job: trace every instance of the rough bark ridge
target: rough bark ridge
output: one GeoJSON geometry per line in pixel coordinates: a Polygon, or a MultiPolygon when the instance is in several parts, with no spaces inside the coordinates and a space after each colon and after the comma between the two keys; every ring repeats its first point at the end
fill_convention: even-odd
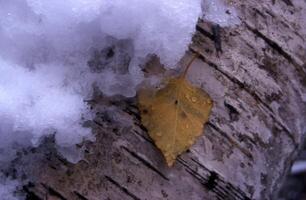
{"type": "MultiPolygon", "coordinates": [[[[302,142],[303,136],[306,130],[306,65],[306,2],[302,0],[291,1],[287,0],[270,1],[258,0],[243,1],[231,0],[232,5],[237,8],[242,23],[237,27],[221,29],[222,54],[216,55],[216,48],[219,52],[221,48],[216,32],[211,30],[211,24],[200,20],[190,50],[183,59],[182,64],[190,58],[190,52],[198,52],[201,56],[194,62],[188,75],[190,80],[207,91],[215,102],[210,120],[205,129],[205,133],[189,151],[180,156],[173,168],[167,168],[161,154],[152,143],[140,121],[135,99],[123,100],[95,98],[92,103],[93,109],[98,115],[92,125],[97,137],[97,142],[85,145],[85,159],[75,165],[70,164],[48,150],[48,159],[41,158],[41,163],[33,173],[26,172],[25,176],[33,177],[33,182],[24,187],[30,199],[123,200],[154,200],[161,199],[176,200],[229,199],[233,200],[254,199],[272,199],[287,171],[302,142]],[[107,106],[117,107],[117,115],[111,117],[105,112],[100,112],[107,106]]],[[[24,156],[35,156],[36,151],[24,156]]]]}

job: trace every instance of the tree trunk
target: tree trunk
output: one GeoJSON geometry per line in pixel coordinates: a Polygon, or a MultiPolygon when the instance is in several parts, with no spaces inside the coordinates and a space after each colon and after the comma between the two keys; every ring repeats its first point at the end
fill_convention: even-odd
{"type": "Polygon", "coordinates": [[[93,109],[97,114],[92,126],[96,137],[96,142],[85,144],[85,158],[76,164],[67,163],[46,144],[26,156],[35,157],[41,151],[48,155],[47,158],[39,157],[40,163],[35,171],[29,172],[25,170],[25,176],[32,177],[32,183],[24,187],[30,199],[123,200],[201,200],[228,199],[233,200],[256,199],[273,199],[301,145],[306,128],[306,65],[306,2],[302,0],[291,1],[287,0],[270,1],[256,0],[243,1],[231,0],[233,6],[237,8],[241,21],[240,26],[229,28],[221,28],[221,41],[209,22],[199,21],[196,33],[190,46],[190,50],[182,60],[182,64],[189,60],[193,51],[201,55],[192,65],[188,75],[189,80],[206,91],[212,97],[214,104],[210,119],[202,135],[189,151],[180,156],[172,168],[168,168],[160,152],[156,147],[141,124],[136,99],[97,98],[92,101],[93,109]],[[116,111],[110,115],[106,112],[104,107],[111,107],[116,111]],[[222,54],[220,50],[220,40],[222,45],[222,54]]]}

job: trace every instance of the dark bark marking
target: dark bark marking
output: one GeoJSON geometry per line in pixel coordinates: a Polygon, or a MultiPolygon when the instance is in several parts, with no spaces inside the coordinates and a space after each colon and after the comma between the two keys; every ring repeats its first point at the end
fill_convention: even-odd
{"type": "Polygon", "coordinates": [[[239,189],[235,188],[232,184],[224,181],[218,173],[209,170],[201,164],[197,162],[193,159],[191,159],[193,162],[197,164],[197,167],[199,167],[203,169],[207,174],[208,175],[203,175],[199,174],[196,170],[192,169],[192,165],[180,157],[177,159],[180,164],[185,167],[186,171],[193,177],[199,181],[204,187],[214,193],[218,199],[227,200],[225,199],[232,200],[250,200],[250,199],[244,192],[239,189]]]}
{"type": "Polygon", "coordinates": [[[117,182],[110,177],[108,176],[104,176],[107,180],[123,192],[130,197],[135,200],[142,200],[139,198],[124,187],[122,186],[117,182]]]}
{"type": "Polygon", "coordinates": [[[68,200],[68,199],[64,197],[61,193],[57,191],[53,188],[52,187],[47,185],[43,183],[40,184],[43,186],[46,190],[47,188],[48,194],[51,194],[49,195],[54,196],[62,200],[68,200]]]}
{"type": "Polygon", "coordinates": [[[294,5],[291,0],[282,0],[287,6],[291,6],[294,7],[294,5]]]}
{"type": "Polygon", "coordinates": [[[199,23],[196,25],[196,30],[205,36],[213,41],[214,39],[214,38],[213,34],[207,31],[200,26],[199,23]]]}
{"type": "Polygon", "coordinates": [[[208,171],[211,176],[212,172],[216,174],[215,178],[215,182],[216,182],[215,188],[219,187],[219,190],[222,190],[228,195],[226,199],[237,199],[250,200],[250,199],[242,190],[237,187],[233,186],[231,183],[227,182],[223,179],[221,175],[220,175],[214,171],[212,171],[205,167],[203,164],[192,158],[191,159],[191,160],[204,170],[208,171]],[[232,198],[233,197],[235,198],[232,198]]]}
{"type": "Polygon", "coordinates": [[[228,111],[230,118],[231,121],[237,121],[239,120],[239,116],[240,114],[237,110],[236,108],[229,104],[225,101],[224,100],[224,104],[228,111]]]}
{"type": "Polygon", "coordinates": [[[247,150],[240,146],[236,141],[231,138],[224,132],[212,123],[210,122],[208,122],[207,125],[211,127],[213,129],[218,132],[225,138],[235,147],[238,149],[246,156],[252,161],[254,161],[253,155],[247,150]]]}
{"type": "Polygon", "coordinates": [[[130,150],[126,147],[125,146],[121,146],[121,148],[125,150],[127,152],[132,156],[138,160],[148,168],[155,172],[156,173],[160,176],[165,180],[169,181],[169,179],[161,172],[149,162],[140,156],[136,153],[130,150]]]}
{"type": "Polygon", "coordinates": [[[209,175],[208,180],[205,184],[208,189],[211,190],[215,188],[217,183],[216,182],[217,178],[218,180],[218,174],[214,172],[211,172],[210,177],[209,175]]]}
{"type": "MultiPolygon", "coordinates": [[[[148,137],[147,137],[140,133],[136,130],[133,130],[133,133],[139,136],[151,144],[154,145],[154,143],[152,139],[148,137]]],[[[140,124],[135,124],[136,126],[140,126],[140,124]]],[[[148,131],[144,131],[144,130],[142,131],[146,133],[148,131]]]]}
{"type": "Polygon", "coordinates": [[[223,53],[222,47],[221,36],[221,29],[220,25],[216,24],[217,25],[212,25],[212,29],[213,37],[214,44],[217,55],[218,58],[219,56],[220,55],[218,54],[223,53]]]}
{"type": "Polygon", "coordinates": [[[24,186],[23,185],[23,190],[26,194],[26,200],[42,200],[44,199],[40,197],[34,192],[30,190],[32,189],[29,189],[34,187],[36,186],[32,183],[30,183],[28,184],[24,186]]]}
{"type": "Polygon", "coordinates": [[[284,50],[283,49],[279,44],[268,37],[262,33],[257,29],[252,27],[247,23],[245,21],[245,24],[248,30],[250,30],[253,34],[262,39],[273,49],[281,55],[291,63],[295,66],[299,73],[300,72],[301,72],[305,74],[305,72],[302,67],[302,66],[298,64],[296,60],[288,53],[284,50]]]}
{"type": "Polygon", "coordinates": [[[83,196],[83,195],[76,191],[74,191],[74,194],[81,200],[89,200],[89,199],[83,196]]]}

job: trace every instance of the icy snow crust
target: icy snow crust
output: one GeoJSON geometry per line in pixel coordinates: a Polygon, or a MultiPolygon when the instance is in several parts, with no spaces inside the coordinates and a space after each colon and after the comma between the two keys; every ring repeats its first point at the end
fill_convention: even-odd
{"type": "MultiPolygon", "coordinates": [[[[0,153],[0,165],[4,166],[13,159],[18,149],[39,144],[43,136],[54,134],[59,151],[71,162],[77,162],[80,158],[68,154],[75,151],[72,146],[85,140],[94,140],[90,129],[82,126],[84,118],[90,120],[92,116],[84,100],[91,98],[93,85],[98,87],[104,94],[110,96],[118,94],[128,97],[133,97],[136,93],[136,88],[144,79],[140,65],[144,63],[150,55],[157,55],[167,68],[176,68],[176,64],[185,52],[194,32],[197,21],[202,14],[203,6],[201,0],[51,0],[0,0],[0,153]]],[[[226,7],[218,0],[208,1],[204,7],[206,19],[218,22],[222,25],[233,24],[231,19],[223,13],[226,7]]],[[[15,182],[0,183],[0,194],[6,194],[2,188],[13,188],[15,182]]]]}

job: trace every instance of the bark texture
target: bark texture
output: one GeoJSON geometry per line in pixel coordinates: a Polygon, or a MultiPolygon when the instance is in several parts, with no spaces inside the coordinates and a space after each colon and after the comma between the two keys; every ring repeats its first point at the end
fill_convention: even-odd
{"type": "Polygon", "coordinates": [[[191,149],[178,158],[173,168],[167,167],[160,152],[154,145],[141,123],[135,99],[107,98],[96,97],[91,103],[96,116],[94,122],[90,123],[96,135],[96,142],[84,144],[85,159],[76,164],[68,163],[55,154],[52,145],[46,145],[28,153],[15,162],[16,166],[22,160],[39,155],[39,151],[47,154],[47,158],[41,157],[36,170],[29,172],[26,168],[24,176],[32,177],[32,182],[23,187],[30,199],[115,200],[211,200],[218,199],[222,200],[273,199],[302,143],[303,135],[306,130],[306,2],[302,0],[253,0],[245,1],[231,0],[230,2],[238,11],[241,21],[239,26],[220,29],[220,41],[216,30],[212,31],[213,24],[200,20],[190,48],[181,62],[185,63],[191,58],[191,52],[196,52],[201,55],[193,64],[188,74],[189,80],[209,93],[214,102],[212,114],[203,134],[191,149]],[[112,107],[117,111],[111,114],[105,111],[104,107],[112,107]]]}

